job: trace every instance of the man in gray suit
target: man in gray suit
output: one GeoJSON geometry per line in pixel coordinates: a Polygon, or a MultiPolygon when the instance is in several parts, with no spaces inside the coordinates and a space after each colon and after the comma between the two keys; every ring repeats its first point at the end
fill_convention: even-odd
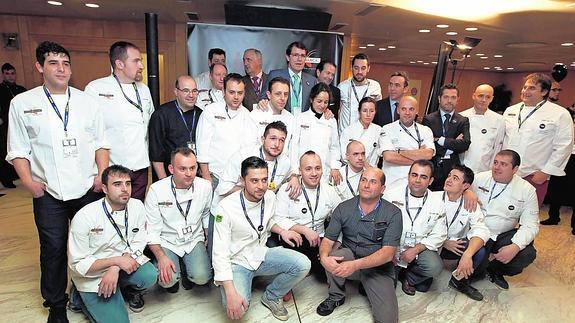
{"type": "MultiPolygon", "coordinates": [[[[304,44],[300,42],[293,42],[286,48],[286,59],[288,63],[288,67],[284,69],[279,69],[273,70],[269,73],[268,78],[272,79],[276,77],[281,77],[290,81],[290,96],[287,104],[285,108],[296,116],[300,113],[309,109],[309,96],[312,88],[317,82],[316,78],[308,74],[303,72],[307,55],[307,50],[304,44]]],[[[267,84],[264,83],[265,88],[261,90],[260,99],[266,99],[267,84]]]]}
{"type": "Polygon", "coordinates": [[[244,51],[243,62],[246,75],[244,76],[245,88],[245,94],[243,102],[244,107],[251,111],[254,107],[259,102],[263,86],[268,83],[268,75],[262,71],[262,54],[260,50],[253,48],[249,48],[244,51]]]}

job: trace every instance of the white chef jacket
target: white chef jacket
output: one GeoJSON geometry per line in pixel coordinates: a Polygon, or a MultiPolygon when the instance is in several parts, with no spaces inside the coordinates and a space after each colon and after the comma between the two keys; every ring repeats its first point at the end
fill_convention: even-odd
{"type": "Polygon", "coordinates": [[[502,148],[505,135],[505,121],[502,115],[488,109],[483,115],[477,114],[475,108],[473,107],[459,113],[469,119],[470,127],[470,134],[472,141],[468,150],[460,154],[460,158],[463,164],[467,166],[477,173],[490,170],[495,156],[502,148]]]}
{"type": "Polygon", "coordinates": [[[340,145],[342,160],[346,160],[346,154],[347,146],[351,140],[359,141],[365,146],[366,160],[372,166],[377,167],[377,163],[381,152],[379,145],[382,127],[371,122],[367,130],[364,128],[360,121],[355,121],[342,131],[340,137],[340,145]]]}
{"type": "Polygon", "coordinates": [[[258,129],[258,134],[260,137],[264,134],[266,126],[271,123],[276,121],[280,121],[284,123],[287,129],[286,139],[284,144],[284,148],[282,154],[289,157],[290,147],[291,140],[293,136],[295,124],[295,117],[288,111],[282,108],[281,114],[277,115],[273,113],[271,108],[268,103],[268,111],[263,111],[257,108],[253,109],[250,113],[251,116],[258,129]]]}
{"type": "Polygon", "coordinates": [[[427,198],[423,206],[424,197],[417,198],[408,193],[410,214],[413,220],[413,226],[409,216],[406,210],[405,196],[406,186],[384,191],[384,198],[401,209],[403,221],[403,229],[400,246],[404,245],[406,232],[416,232],[416,244],[420,243],[426,246],[427,250],[436,251],[441,247],[447,236],[447,227],[445,224],[445,207],[442,198],[442,192],[432,192],[427,190],[427,198]],[[421,207],[421,211],[418,217],[417,212],[421,207]]]}
{"type": "Polygon", "coordinates": [[[221,178],[227,162],[234,152],[242,148],[257,145],[260,141],[257,135],[257,128],[250,116],[249,112],[245,107],[241,106],[235,111],[230,109],[226,112],[226,106],[225,102],[217,102],[210,105],[206,106],[203,112],[200,116],[196,132],[197,140],[197,159],[198,163],[209,163],[209,168],[211,172],[215,174],[218,179],[221,178]]]}
{"type": "Polygon", "coordinates": [[[289,192],[285,192],[285,187],[280,188],[276,196],[276,216],[292,221],[294,225],[299,224],[309,228],[315,231],[323,238],[325,232],[324,223],[326,218],[330,217],[333,211],[342,201],[333,187],[326,181],[321,181],[319,187],[319,200],[317,197],[317,188],[309,189],[304,187],[302,182],[302,193],[293,201],[289,196],[289,192]],[[303,192],[305,188],[309,201],[309,206],[303,192]]]}
{"type": "Polygon", "coordinates": [[[542,171],[553,176],[565,176],[564,170],[573,148],[573,122],[567,110],[556,104],[546,101],[539,109],[526,119],[530,112],[534,110],[534,107],[523,107],[521,115],[523,124],[519,130],[518,123],[519,112],[523,103],[516,104],[506,109],[504,113],[506,132],[503,148],[515,150],[521,157],[521,164],[517,173],[521,177],[527,176],[537,171],[542,171]]]}
{"type": "Polygon", "coordinates": [[[490,232],[484,221],[485,217],[481,209],[477,207],[474,212],[467,211],[464,207],[463,196],[461,196],[455,201],[450,201],[447,195],[447,193],[443,192],[442,198],[444,202],[446,214],[445,223],[448,229],[447,236],[447,240],[456,240],[466,238],[470,240],[473,237],[478,237],[484,241],[484,245],[489,240],[490,236],[490,232]]]}
{"type": "Polygon", "coordinates": [[[358,112],[359,102],[364,97],[370,96],[377,101],[382,99],[381,87],[378,81],[369,78],[367,84],[361,85],[352,85],[352,78],[348,79],[343,81],[338,86],[341,93],[341,103],[339,119],[339,131],[340,133],[351,124],[359,119],[359,110],[358,112]]]}
{"type": "MultiPolygon", "coordinates": [[[[93,185],[94,179],[98,172],[95,160],[95,152],[99,149],[110,149],[105,135],[103,118],[97,103],[92,97],[77,89],[70,87],[69,120],[67,127],[68,137],[65,136],[63,123],[53,109],[41,85],[26,92],[17,95],[11,102],[9,113],[9,124],[6,160],[10,162],[16,158],[23,158],[29,161],[33,180],[46,184],[46,191],[56,199],[66,201],[82,197],[93,185]],[[76,140],[77,154],[65,156],[63,142],[67,138],[76,140]]],[[[65,115],[65,108],[68,98],[67,94],[51,95],[63,119],[65,115]]]]}
{"type": "Polygon", "coordinates": [[[106,206],[124,238],[126,239],[125,210],[112,212],[112,209],[107,200],[103,198],[84,206],[74,217],[71,222],[68,243],[68,263],[71,270],[71,277],[77,289],[82,292],[97,292],[102,278],[105,273],[106,269],[96,273],[87,273],[96,260],[105,259],[120,256],[125,253],[143,252],[147,243],[146,220],[144,204],[139,200],[132,198],[128,200],[128,235],[127,240],[130,245],[130,249],[119,235],[107,216],[102,206],[102,201],[105,200],[106,206]]]}
{"type": "Polygon", "coordinates": [[[358,194],[359,190],[359,184],[361,177],[363,173],[363,168],[359,173],[354,172],[352,168],[347,165],[340,167],[340,171],[342,178],[342,180],[339,185],[334,186],[335,189],[341,200],[344,201],[352,198],[358,194]]]}
{"type": "Polygon", "coordinates": [[[523,249],[533,241],[539,230],[539,210],[535,188],[529,183],[515,174],[509,184],[497,183],[493,180],[491,171],[487,171],[476,175],[472,187],[473,191],[477,194],[480,201],[482,210],[485,215],[485,222],[490,231],[492,240],[496,240],[498,235],[513,229],[520,225],[511,241],[523,249]]]}
{"type": "Polygon", "coordinates": [[[172,191],[172,175],[153,183],[150,187],[145,199],[146,214],[148,225],[148,244],[160,245],[172,251],[180,257],[191,252],[198,242],[204,242],[204,228],[208,229],[209,214],[212,196],[212,187],[209,181],[196,176],[190,189],[176,189],[177,202],[172,191]],[[178,202],[185,215],[189,200],[191,202],[189,212],[185,219],[176,205],[178,202]],[[191,225],[191,232],[185,235],[182,230],[191,225]]]}
{"type": "MultiPolygon", "coordinates": [[[[275,216],[275,194],[268,190],[263,197],[265,201],[264,217],[262,224],[264,228],[258,240],[257,231],[253,229],[245,217],[240,200],[240,191],[236,191],[222,200],[217,209],[214,222],[214,235],[213,240],[212,263],[214,270],[214,279],[215,283],[233,280],[232,265],[239,265],[253,271],[257,270],[265,258],[268,249],[266,243],[274,223],[286,230],[291,229],[291,221],[275,216]]],[[[256,229],[260,224],[261,200],[257,203],[250,202],[244,197],[247,213],[256,229]]]]}
{"type": "MultiPolygon", "coordinates": [[[[106,135],[110,143],[110,165],[123,165],[132,170],[139,170],[148,167],[150,163],[148,152],[148,126],[151,115],[154,111],[153,101],[148,87],[140,82],[136,82],[139,96],[141,100],[142,112],[126,99],[115,78],[111,75],[92,81],[86,86],[85,91],[93,96],[99,103],[104,119],[106,135]]],[[[138,103],[136,92],[132,84],[122,84],[123,91],[133,102],[138,103]]]]}
{"type": "Polygon", "coordinates": [[[329,178],[331,169],[339,169],[340,165],[340,157],[339,140],[335,118],[325,119],[325,115],[322,115],[320,119],[317,118],[311,108],[296,117],[295,130],[292,140],[290,157],[291,159],[292,169],[299,169],[299,159],[307,151],[312,150],[320,156],[323,164],[323,174],[322,178],[326,179],[329,178]]]}
{"type": "Polygon", "coordinates": [[[213,88],[208,88],[210,89],[203,90],[199,92],[198,97],[196,102],[196,106],[200,107],[204,111],[205,107],[215,102],[224,102],[224,94],[222,90],[220,90],[213,88]]]}
{"type": "Polygon", "coordinates": [[[263,147],[259,145],[240,149],[233,154],[226,164],[224,171],[214,192],[214,194],[211,208],[212,214],[215,214],[218,205],[221,200],[223,195],[229,192],[235,185],[239,185],[241,182],[241,164],[246,158],[254,156],[256,157],[260,157],[264,154],[264,159],[268,166],[268,183],[272,182],[272,175],[275,163],[277,162],[276,172],[273,181],[277,188],[289,177],[292,171],[291,172],[290,159],[282,154],[272,161],[265,160],[265,154],[260,151],[263,147]]]}
{"type": "MultiPolygon", "coordinates": [[[[411,136],[399,125],[400,119],[382,127],[382,131],[380,139],[380,145],[381,153],[388,151],[396,151],[397,149],[406,150],[413,150],[420,149],[418,141],[421,140],[421,147],[432,149],[435,156],[435,147],[433,139],[433,133],[431,129],[424,125],[414,122],[411,126],[406,128],[412,136],[411,136]],[[416,127],[420,135],[420,139],[417,134],[416,127]]],[[[399,165],[388,162],[384,159],[383,163],[383,167],[386,177],[386,188],[391,189],[398,187],[405,187],[407,184],[407,179],[410,166],[404,165],[399,165]]]]}
{"type": "Polygon", "coordinates": [[[207,71],[194,76],[194,80],[196,81],[198,91],[199,90],[209,89],[213,86],[212,85],[210,77],[210,73],[211,72],[207,71]]]}

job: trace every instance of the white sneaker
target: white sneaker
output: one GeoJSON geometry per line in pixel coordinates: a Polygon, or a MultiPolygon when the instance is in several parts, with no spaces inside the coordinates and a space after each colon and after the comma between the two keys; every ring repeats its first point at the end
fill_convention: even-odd
{"type": "Polygon", "coordinates": [[[270,310],[274,317],[282,321],[284,321],[288,320],[288,312],[286,308],[284,307],[282,297],[277,300],[271,300],[267,298],[265,293],[264,293],[261,298],[261,303],[265,306],[270,310]]]}

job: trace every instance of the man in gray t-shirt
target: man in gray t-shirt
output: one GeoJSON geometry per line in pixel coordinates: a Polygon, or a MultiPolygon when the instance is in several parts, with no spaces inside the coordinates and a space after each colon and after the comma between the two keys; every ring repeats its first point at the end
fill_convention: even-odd
{"type": "Polygon", "coordinates": [[[332,313],[335,308],[343,304],[345,300],[345,283],[347,279],[354,280],[360,280],[364,287],[373,312],[374,320],[378,322],[398,322],[398,307],[394,284],[394,272],[392,260],[399,245],[402,231],[402,217],[400,209],[382,198],[385,187],[385,175],[381,169],[370,167],[365,170],[361,177],[359,184],[359,195],[340,204],[335,210],[320,246],[320,262],[326,270],[329,288],[329,296],[317,307],[317,313],[322,316],[326,316],[332,313]],[[339,249],[333,250],[334,243],[342,233],[342,244],[339,249]]]}

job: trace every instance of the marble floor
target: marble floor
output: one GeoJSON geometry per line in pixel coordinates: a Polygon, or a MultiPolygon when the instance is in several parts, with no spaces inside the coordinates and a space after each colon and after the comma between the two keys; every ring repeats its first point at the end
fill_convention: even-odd
{"type": "MultiPolygon", "coordinates": [[[[401,322],[575,322],[575,312],[571,306],[575,291],[575,236],[571,234],[569,223],[571,211],[563,208],[561,225],[542,228],[535,242],[538,252],[536,261],[520,275],[508,278],[511,288],[504,292],[486,280],[474,284],[486,296],[483,302],[473,301],[447,287],[449,273],[446,269],[427,294],[419,293],[412,297],[405,295],[398,286],[397,291],[401,322]]],[[[0,191],[0,209],[0,322],[46,322],[47,310],[42,307],[42,301],[39,291],[39,255],[38,240],[32,213],[31,198],[22,188],[0,191]]],[[[221,306],[219,291],[213,287],[196,287],[188,291],[182,289],[176,294],[168,294],[159,288],[153,288],[145,295],[146,307],[142,313],[130,313],[131,322],[228,322],[221,306]]],[[[327,317],[319,317],[314,309],[327,296],[327,287],[309,276],[294,289],[301,322],[372,322],[368,301],[357,293],[357,284],[349,283],[346,303],[327,317]]],[[[265,307],[259,303],[263,284],[258,284],[253,297],[254,301],[243,322],[277,322],[265,307]]],[[[290,301],[286,304],[290,315],[289,322],[298,322],[294,302],[290,301]]],[[[82,314],[69,313],[70,322],[88,322],[82,314]]],[[[547,218],[546,210],[542,208],[541,217],[547,218]]]]}

